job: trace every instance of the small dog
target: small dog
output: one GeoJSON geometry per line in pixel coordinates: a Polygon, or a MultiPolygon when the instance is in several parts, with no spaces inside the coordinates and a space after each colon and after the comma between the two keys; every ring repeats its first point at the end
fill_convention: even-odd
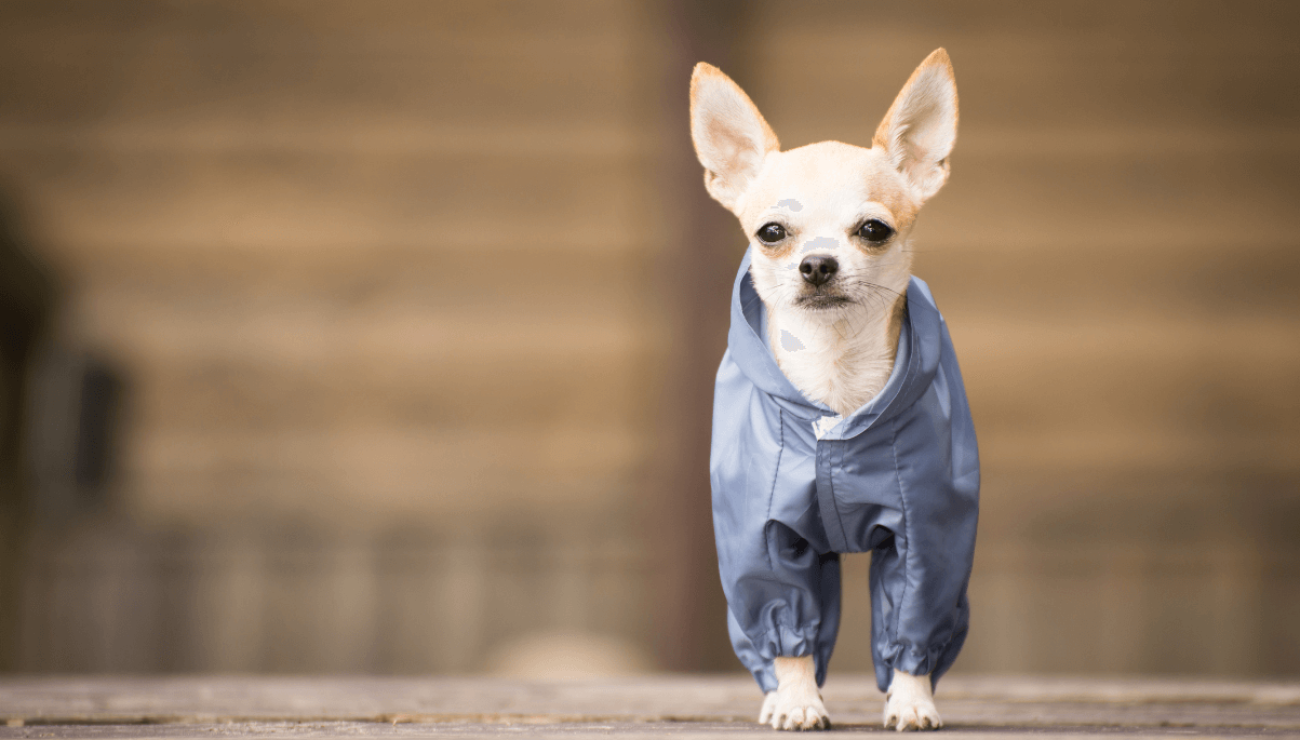
{"type": "Polygon", "coordinates": [[[947,181],[958,116],[956,87],[948,54],[938,48],[915,70],[877,129],[869,150],[830,140],[782,152],[776,136],[746,94],[716,67],[697,64],[691,82],[691,129],[709,194],[736,215],[751,241],[733,292],[731,334],[717,380],[711,472],[715,529],[733,647],[766,693],[759,720],[778,729],[817,729],[830,727],[820,692],[839,623],[839,552],[872,552],[873,654],[879,687],[887,694],[883,723],[900,731],[941,727],[931,690],[964,643],[968,621],[966,592],[973,556],[979,485],[978,455],[967,400],[947,330],[926,285],[911,276],[910,233],[919,209],[947,181]]]}

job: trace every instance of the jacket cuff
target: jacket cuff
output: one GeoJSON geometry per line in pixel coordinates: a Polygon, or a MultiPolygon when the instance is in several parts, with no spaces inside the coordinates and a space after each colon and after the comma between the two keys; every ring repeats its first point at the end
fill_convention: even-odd
{"type": "Polygon", "coordinates": [[[906,646],[900,643],[891,643],[881,650],[881,656],[885,664],[894,670],[899,670],[914,676],[931,675],[935,670],[946,645],[941,645],[928,648],[922,648],[918,646],[906,646]]]}
{"type": "Polygon", "coordinates": [[[777,624],[771,629],[762,634],[758,641],[751,638],[759,655],[769,663],[776,657],[805,657],[813,654],[816,644],[817,624],[811,625],[811,633],[792,629],[785,625],[777,624]]]}

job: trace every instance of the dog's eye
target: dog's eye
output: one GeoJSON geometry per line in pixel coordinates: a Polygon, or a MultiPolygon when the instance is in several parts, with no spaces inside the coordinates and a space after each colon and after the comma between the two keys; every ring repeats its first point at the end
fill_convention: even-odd
{"type": "Polygon", "coordinates": [[[894,230],[882,221],[875,219],[870,219],[861,225],[857,231],[856,235],[868,241],[877,243],[882,242],[888,239],[894,234],[894,230]]]}
{"type": "Polygon", "coordinates": [[[785,228],[779,224],[773,222],[766,224],[759,229],[757,233],[758,239],[765,244],[771,245],[781,241],[786,238],[787,234],[785,228]]]}

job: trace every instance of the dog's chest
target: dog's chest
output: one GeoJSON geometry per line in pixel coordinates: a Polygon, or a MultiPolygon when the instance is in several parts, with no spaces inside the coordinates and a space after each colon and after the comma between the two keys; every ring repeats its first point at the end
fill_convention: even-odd
{"type": "Polygon", "coordinates": [[[842,416],[847,416],[868,402],[883,389],[892,371],[896,344],[889,341],[886,328],[851,331],[845,326],[810,326],[805,322],[786,322],[777,317],[770,325],[769,341],[778,365],[789,380],[805,397],[823,403],[842,416]]]}

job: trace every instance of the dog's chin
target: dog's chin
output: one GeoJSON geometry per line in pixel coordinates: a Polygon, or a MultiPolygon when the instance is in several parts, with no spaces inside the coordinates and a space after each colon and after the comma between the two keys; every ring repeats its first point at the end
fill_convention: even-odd
{"type": "Polygon", "coordinates": [[[816,312],[829,311],[847,306],[853,302],[847,296],[832,294],[814,293],[797,296],[792,303],[797,308],[816,312]]]}

